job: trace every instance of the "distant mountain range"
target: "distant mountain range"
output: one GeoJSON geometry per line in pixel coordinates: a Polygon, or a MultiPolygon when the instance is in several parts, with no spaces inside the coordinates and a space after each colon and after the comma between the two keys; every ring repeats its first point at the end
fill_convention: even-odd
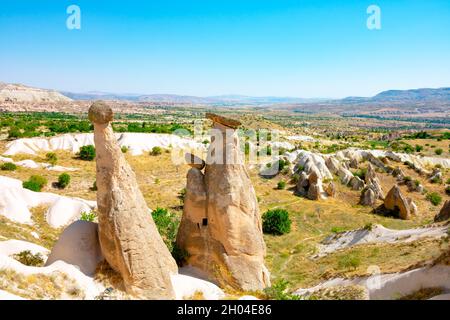
{"type": "Polygon", "coordinates": [[[329,99],[308,99],[293,97],[276,97],[272,96],[262,97],[256,97],[241,95],[226,95],[202,97],[184,95],[164,94],[122,94],[99,92],[76,93],[64,91],[58,92],[54,90],[40,89],[18,84],[9,84],[0,82],[0,102],[68,102],[72,100],[117,100],[121,101],[159,103],[178,104],[188,104],[224,106],[231,105],[249,105],[260,106],[287,104],[291,105],[302,104],[313,104],[317,103],[326,104],[352,105],[356,104],[360,105],[375,104],[420,104],[433,102],[438,103],[450,104],[450,88],[442,88],[432,89],[428,88],[407,90],[392,90],[384,91],[372,97],[349,97],[342,99],[333,100],[329,99]]]}
{"type": "Polygon", "coordinates": [[[392,102],[399,103],[403,103],[440,102],[450,102],[450,88],[442,88],[434,89],[428,88],[405,90],[392,90],[384,91],[378,94],[373,97],[348,97],[344,99],[337,100],[337,102],[346,104],[347,103],[365,103],[369,102],[376,103],[387,103],[392,102]]]}
{"type": "Polygon", "coordinates": [[[137,102],[150,102],[196,104],[211,104],[215,105],[226,104],[249,104],[254,105],[292,103],[310,103],[328,100],[326,99],[309,99],[290,97],[274,97],[270,96],[266,97],[256,97],[240,95],[227,95],[203,97],[183,95],[167,94],[119,94],[100,92],[77,93],[62,91],[62,94],[74,100],[123,100],[137,102]]]}

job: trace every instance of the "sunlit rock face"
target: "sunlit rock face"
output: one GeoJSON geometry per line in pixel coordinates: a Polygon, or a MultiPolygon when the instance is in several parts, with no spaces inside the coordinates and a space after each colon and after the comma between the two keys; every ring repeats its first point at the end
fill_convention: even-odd
{"type": "Polygon", "coordinates": [[[209,117],[214,122],[211,142],[208,152],[204,173],[193,165],[188,174],[184,212],[177,239],[179,246],[188,252],[187,263],[204,271],[210,279],[224,286],[228,286],[242,290],[260,290],[270,285],[270,275],[264,264],[265,248],[262,232],[261,218],[255,192],[241,156],[238,136],[235,131],[237,125],[235,121],[213,115],[209,117]]]}
{"type": "Polygon", "coordinates": [[[177,266],[158,232],[149,210],[137,183],[135,175],[126,160],[115,137],[110,123],[114,117],[110,108],[102,102],[95,102],[89,110],[89,118],[94,125],[94,138],[96,150],[97,192],[98,213],[99,225],[98,231],[100,244],[103,255],[112,268],[119,272],[123,279],[127,292],[138,297],[150,299],[171,299],[175,297],[171,282],[171,274],[177,273],[177,266]]]}

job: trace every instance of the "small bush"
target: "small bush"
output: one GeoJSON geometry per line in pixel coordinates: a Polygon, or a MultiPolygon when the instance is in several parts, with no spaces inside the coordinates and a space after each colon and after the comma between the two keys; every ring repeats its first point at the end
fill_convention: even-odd
{"type": "Polygon", "coordinates": [[[431,183],[436,184],[442,184],[442,179],[440,177],[436,176],[437,177],[433,177],[430,181],[431,183]]]}
{"type": "Polygon", "coordinates": [[[88,145],[86,146],[82,146],[79,151],[78,154],[78,158],[82,160],[89,161],[91,161],[95,159],[96,155],[96,151],[94,146],[92,145],[88,145]]]}
{"type": "Polygon", "coordinates": [[[44,260],[41,254],[39,253],[33,254],[30,250],[26,250],[19,253],[13,255],[13,258],[23,264],[27,266],[42,267],[44,264],[44,260]]]}
{"type": "Polygon", "coordinates": [[[150,155],[155,156],[161,155],[162,153],[162,148],[157,146],[155,146],[154,148],[153,146],[151,153],[150,151],[150,155]]]}
{"type": "Polygon", "coordinates": [[[91,211],[92,212],[83,212],[81,215],[80,220],[83,221],[94,222],[95,218],[96,218],[96,214],[95,213],[91,211]]]}
{"type": "Polygon", "coordinates": [[[289,284],[286,280],[282,279],[276,282],[270,287],[264,289],[263,291],[266,296],[268,300],[299,300],[300,298],[299,296],[291,294],[287,292],[287,288],[289,284]]]}
{"type": "Polygon", "coordinates": [[[443,153],[443,149],[439,148],[435,150],[435,154],[437,155],[441,155],[443,153]]]}
{"type": "Polygon", "coordinates": [[[450,184],[450,178],[446,180],[446,184],[450,184]]]}
{"type": "Polygon", "coordinates": [[[176,236],[179,224],[179,220],[177,216],[166,209],[160,208],[159,207],[152,211],[152,216],[155,223],[159,232],[170,252],[173,252],[176,244],[176,236]]]}
{"type": "Polygon", "coordinates": [[[53,166],[55,166],[58,160],[57,156],[54,152],[50,152],[46,154],[46,160],[53,166]]]}
{"type": "Polygon", "coordinates": [[[58,187],[62,189],[65,189],[69,184],[71,180],[71,179],[70,175],[66,173],[62,173],[58,178],[58,187]]]}
{"type": "Polygon", "coordinates": [[[405,183],[410,182],[412,181],[412,177],[410,176],[406,176],[405,178],[404,176],[404,181],[405,183]]]}
{"type": "Polygon", "coordinates": [[[442,201],[442,197],[437,193],[436,192],[432,192],[427,194],[426,199],[430,201],[434,206],[438,206],[442,201]]]}
{"type": "Polygon", "coordinates": [[[286,182],[284,181],[279,181],[277,185],[277,189],[280,190],[281,190],[285,189],[286,185],[286,182]]]}
{"type": "Polygon", "coordinates": [[[14,163],[10,162],[7,162],[1,165],[1,170],[4,171],[14,171],[18,168],[17,167],[14,163]]]}
{"type": "Polygon", "coordinates": [[[95,180],[91,188],[89,189],[92,191],[97,191],[98,190],[96,181],[95,180]]]}
{"type": "Polygon", "coordinates": [[[47,185],[47,179],[41,176],[37,175],[33,175],[26,181],[22,183],[23,187],[32,191],[39,192],[47,185]]]}
{"type": "Polygon", "coordinates": [[[262,217],[263,223],[263,230],[265,234],[282,235],[291,232],[291,222],[288,211],[281,209],[273,209],[275,210],[270,210],[264,213],[262,217]]]}
{"type": "Polygon", "coordinates": [[[423,150],[423,146],[417,145],[415,147],[415,151],[417,152],[421,152],[423,150]]]}
{"type": "Polygon", "coordinates": [[[129,149],[127,146],[122,146],[121,149],[122,153],[127,153],[129,149]]]}
{"type": "Polygon", "coordinates": [[[350,268],[355,269],[361,264],[361,260],[360,257],[355,254],[350,254],[343,256],[338,259],[338,265],[339,269],[348,269],[350,268]]]}

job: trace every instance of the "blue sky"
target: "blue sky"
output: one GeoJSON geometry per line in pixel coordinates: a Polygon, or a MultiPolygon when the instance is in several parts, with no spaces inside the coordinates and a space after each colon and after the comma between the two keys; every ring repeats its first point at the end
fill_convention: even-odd
{"type": "Polygon", "coordinates": [[[450,86],[450,0],[320,0],[183,0],[136,1],[56,0],[16,0],[0,2],[0,81],[23,83],[40,87],[81,92],[94,90],[123,93],[168,93],[206,96],[210,95],[231,94],[309,97],[343,97],[352,95],[369,96],[387,89],[399,89],[450,86]],[[76,3],[81,9],[81,30],[67,30],[66,25],[66,7],[76,3]],[[366,28],[367,6],[375,4],[381,8],[382,30],[370,30],[366,28]]]}

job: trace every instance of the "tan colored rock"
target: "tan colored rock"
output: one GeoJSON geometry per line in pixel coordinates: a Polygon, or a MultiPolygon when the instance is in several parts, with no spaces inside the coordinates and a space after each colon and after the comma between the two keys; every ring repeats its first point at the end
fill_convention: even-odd
{"type": "Polygon", "coordinates": [[[101,102],[94,102],[89,111],[89,119],[94,123],[94,139],[96,148],[97,194],[99,229],[99,239],[102,252],[108,264],[122,276],[127,292],[139,298],[156,299],[171,299],[175,297],[171,281],[171,274],[177,274],[177,266],[158,232],[146,203],[136,181],[135,175],[126,161],[114,135],[110,122],[112,118],[112,112],[108,105],[101,102]]]}
{"type": "Polygon", "coordinates": [[[262,234],[262,223],[255,192],[244,165],[239,146],[239,140],[235,130],[229,129],[230,123],[218,118],[212,117],[215,129],[208,152],[204,177],[200,170],[194,168],[189,171],[184,212],[177,239],[178,246],[188,252],[187,263],[202,270],[214,281],[225,287],[229,286],[240,290],[261,290],[270,285],[270,275],[264,264],[265,246],[262,234]],[[223,163],[218,163],[217,159],[222,159],[223,163]],[[230,139],[224,139],[228,133],[230,139]],[[226,148],[228,153],[223,153],[226,148]],[[227,123],[228,127],[222,124],[227,123]]]}
{"type": "Polygon", "coordinates": [[[309,184],[308,176],[303,170],[300,174],[299,179],[297,183],[296,188],[298,195],[302,196],[306,196],[308,192],[309,184]]]}
{"type": "Polygon", "coordinates": [[[372,207],[376,204],[376,200],[377,198],[375,193],[373,189],[369,187],[367,187],[362,190],[360,200],[360,204],[366,206],[372,206],[372,207]]]}
{"type": "Polygon", "coordinates": [[[372,164],[369,163],[365,177],[365,184],[371,188],[374,192],[377,199],[379,199],[383,200],[384,198],[384,193],[382,189],[380,181],[377,176],[376,172],[372,164]]]}
{"type": "Polygon", "coordinates": [[[354,159],[350,160],[349,165],[350,168],[358,169],[359,163],[357,159],[356,158],[352,158],[354,159]]]}
{"type": "Polygon", "coordinates": [[[337,193],[337,191],[336,186],[334,182],[330,182],[326,188],[325,192],[326,192],[329,197],[335,197],[337,193]]]}
{"type": "Polygon", "coordinates": [[[358,176],[354,176],[350,182],[350,183],[352,190],[358,190],[356,191],[362,190],[365,186],[364,181],[359,178],[358,176]]]}
{"type": "Polygon", "coordinates": [[[406,198],[402,194],[400,189],[396,184],[388,193],[385,198],[384,203],[384,207],[395,215],[404,220],[410,219],[411,214],[411,209],[409,204],[406,198]]]}
{"type": "Polygon", "coordinates": [[[447,200],[444,204],[442,208],[439,213],[435,216],[434,221],[437,222],[445,221],[450,219],[450,200],[447,200]]]}
{"type": "Polygon", "coordinates": [[[233,119],[228,118],[212,113],[206,113],[206,118],[210,119],[211,120],[215,123],[216,123],[220,124],[229,128],[236,129],[241,125],[241,122],[238,121],[233,119]]]}

